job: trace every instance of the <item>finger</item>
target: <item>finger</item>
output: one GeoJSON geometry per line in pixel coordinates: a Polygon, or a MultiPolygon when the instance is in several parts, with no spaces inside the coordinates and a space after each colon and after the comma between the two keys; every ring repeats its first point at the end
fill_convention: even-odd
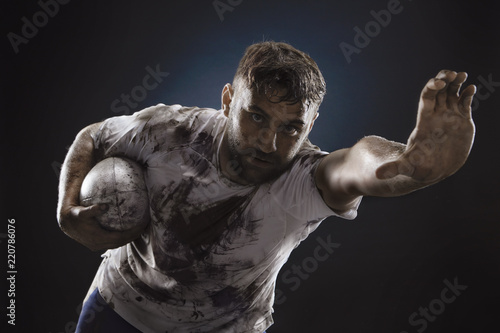
{"type": "Polygon", "coordinates": [[[85,218],[96,217],[101,215],[105,213],[108,209],[108,205],[106,204],[96,204],[91,206],[82,208],[80,210],[78,213],[79,217],[85,218]]]}
{"type": "Polygon", "coordinates": [[[444,81],[447,83],[454,81],[457,75],[457,72],[449,70],[442,70],[436,75],[436,79],[439,79],[444,81]]]}
{"type": "Polygon", "coordinates": [[[135,240],[140,237],[142,233],[146,230],[147,227],[141,226],[137,226],[128,230],[118,231],[107,231],[109,232],[106,236],[108,242],[109,242],[106,248],[114,248],[122,246],[135,240]]]}
{"type": "Polygon", "coordinates": [[[471,85],[464,89],[460,95],[458,103],[458,109],[460,113],[464,116],[468,118],[471,118],[472,109],[471,105],[472,105],[473,98],[477,90],[476,86],[475,85],[471,85]]]}
{"type": "Polygon", "coordinates": [[[436,78],[441,79],[445,79],[447,76],[449,72],[452,72],[449,70],[441,70],[436,76],[436,78]]]}
{"type": "Polygon", "coordinates": [[[449,94],[450,95],[458,97],[459,96],[458,93],[462,85],[466,80],[468,76],[467,73],[463,72],[459,72],[461,73],[458,73],[454,81],[450,83],[448,90],[449,94]]]}
{"type": "Polygon", "coordinates": [[[448,89],[442,88],[438,93],[436,97],[436,101],[438,106],[446,106],[449,93],[449,88],[451,83],[456,79],[457,75],[457,73],[453,71],[446,70],[442,70],[437,76],[436,78],[441,80],[444,81],[448,89]]]}
{"type": "Polygon", "coordinates": [[[439,91],[445,87],[447,83],[442,80],[435,78],[431,78],[427,83],[422,91],[421,96],[421,101],[424,112],[433,112],[436,104],[436,97],[439,91]]]}

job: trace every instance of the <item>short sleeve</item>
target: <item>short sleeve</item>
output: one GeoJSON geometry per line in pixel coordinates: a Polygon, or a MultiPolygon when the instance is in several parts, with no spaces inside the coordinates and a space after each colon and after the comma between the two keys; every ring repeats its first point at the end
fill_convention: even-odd
{"type": "Polygon", "coordinates": [[[295,221],[310,222],[319,221],[330,216],[335,216],[350,220],[354,219],[357,215],[357,209],[361,200],[352,206],[352,208],[344,212],[335,212],[325,203],[315,183],[314,178],[315,171],[320,162],[328,153],[317,150],[310,150],[297,159],[289,171],[284,176],[280,178],[279,184],[280,188],[275,194],[274,200],[281,205],[283,210],[287,212],[295,221]]]}
{"type": "Polygon", "coordinates": [[[148,156],[155,150],[155,142],[151,136],[152,132],[149,125],[152,119],[159,113],[171,112],[173,115],[176,107],[168,107],[162,104],[147,108],[128,116],[118,116],[105,120],[93,137],[95,147],[104,151],[104,157],[121,156],[129,158],[143,163],[147,161],[148,156]]]}

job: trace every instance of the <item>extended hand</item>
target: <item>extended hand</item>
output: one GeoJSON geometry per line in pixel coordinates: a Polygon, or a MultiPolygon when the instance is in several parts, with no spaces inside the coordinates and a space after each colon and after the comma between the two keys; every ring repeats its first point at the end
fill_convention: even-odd
{"type": "Polygon", "coordinates": [[[476,90],[475,86],[471,85],[460,92],[460,88],[467,78],[467,74],[463,72],[458,73],[451,71],[443,70],[434,78],[428,81],[421,94],[416,127],[410,135],[405,151],[398,159],[384,164],[377,169],[376,174],[378,179],[388,179],[400,175],[408,176],[417,181],[432,184],[456,172],[465,162],[472,146],[475,130],[474,124],[471,118],[471,103],[476,90]]]}

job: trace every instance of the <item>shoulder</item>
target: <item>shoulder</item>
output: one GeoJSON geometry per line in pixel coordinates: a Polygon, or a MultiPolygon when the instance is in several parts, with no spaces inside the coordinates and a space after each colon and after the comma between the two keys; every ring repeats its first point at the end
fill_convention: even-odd
{"type": "Polygon", "coordinates": [[[315,171],[323,157],[327,156],[328,153],[320,150],[317,146],[313,145],[307,138],[287,170],[278,178],[273,182],[272,187],[276,193],[280,193],[290,204],[294,205],[299,204],[317,190],[314,178],[315,171]]]}
{"type": "Polygon", "coordinates": [[[176,126],[180,125],[186,127],[192,127],[218,117],[222,115],[222,112],[214,109],[208,108],[192,107],[182,106],[178,104],[172,105],[158,104],[158,105],[147,108],[133,114],[138,119],[146,120],[152,124],[163,124],[176,126]]]}
{"type": "Polygon", "coordinates": [[[309,139],[306,138],[293,162],[292,168],[299,169],[315,169],[317,163],[324,157],[328,155],[328,152],[323,151],[317,146],[311,143],[309,139]]]}
{"type": "Polygon", "coordinates": [[[156,139],[160,137],[169,137],[175,141],[180,142],[188,142],[196,138],[201,133],[205,133],[210,134],[223,123],[225,117],[221,111],[209,108],[192,107],[182,106],[177,104],[171,105],[158,104],[158,105],[148,108],[138,112],[133,115],[138,122],[142,124],[140,130],[147,132],[148,137],[152,137],[156,139]]]}
{"type": "Polygon", "coordinates": [[[131,115],[118,116],[106,119],[100,126],[93,137],[95,146],[107,149],[112,153],[131,154],[131,151],[143,155],[148,152],[152,152],[168,150],[174,147],[189,144],[196,139],[223,127],[225,117],[222,112],[214,109],[182,106],[177,104],[173,105],[159,104],[146,108],[131,115]]]}

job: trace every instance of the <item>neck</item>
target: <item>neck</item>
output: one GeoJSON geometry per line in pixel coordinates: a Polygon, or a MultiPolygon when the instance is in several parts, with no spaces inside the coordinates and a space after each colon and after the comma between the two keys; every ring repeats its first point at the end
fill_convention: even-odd
{"type": "Polygon", "coordinates": [[[234,156],[232,156],[231,151],[229,146],[229,142],[227,132],[225,132],[223,137],[219,151],[219,166],[221,174],[225,177],[231,181],[241,185],[247,185],[250,183],[238,175],[241,173],[241,167],[234,156]]]}

